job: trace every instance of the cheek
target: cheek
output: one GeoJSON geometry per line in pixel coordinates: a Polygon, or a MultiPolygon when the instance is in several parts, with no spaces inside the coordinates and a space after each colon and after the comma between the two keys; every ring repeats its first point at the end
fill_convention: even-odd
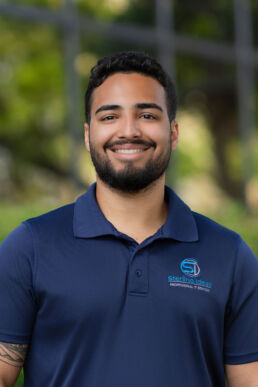
{"type": "Polygon", "coordinates": [[[100,129],[96,127],[92,126],[91,128],[89,137],[90,143],[94,145],[95,146],[99,146],[103,145],[107,142],[110,137],[110,136],[107,129],[106,131],[105,128],[100,129]]]}
{"type": "Polygon", "coordinates": [[[161,146],[168,145],[171,141],[171,133],[169,129],[165,127],[161,130],[160,128],[153,128],[152,132],[150,133],[150,137],[156,142],[157,146],[161,146]]]}

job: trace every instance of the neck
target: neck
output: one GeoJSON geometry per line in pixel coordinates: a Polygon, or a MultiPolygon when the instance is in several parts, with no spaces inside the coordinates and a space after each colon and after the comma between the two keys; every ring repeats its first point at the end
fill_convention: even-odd
{"type": "Polygon", "coordinates": [[[137,193],[127,193],[111,188],[104,183],[97,177],[96,198],[100,208],[104,215],[115,227],[119,231],[133,238],[139,243],[156,232],[165,222],[167,214],[167,204],[164,199],[164,191],[165,177],[163,176],[145,189],[137,193]]]}

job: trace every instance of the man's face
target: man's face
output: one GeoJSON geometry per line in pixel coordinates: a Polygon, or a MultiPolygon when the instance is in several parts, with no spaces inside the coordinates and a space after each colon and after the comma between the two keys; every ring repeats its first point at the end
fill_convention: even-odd
{"type": "Polygon", "coordinates": [[[105,80],[99,87],[95,89],[92,96],[90,129],[85,123],[85,138],[86,146],[90,153],[98,178],[111,187],[126,192],[137,192],[148,186],[164,174],[169,162],[171,151],[176,149],[178,130],[176,121],[170,123],[167,111],[165,90],[155,79],[136,73],[125,74],[121,73],[116,73],[105,80]]]}

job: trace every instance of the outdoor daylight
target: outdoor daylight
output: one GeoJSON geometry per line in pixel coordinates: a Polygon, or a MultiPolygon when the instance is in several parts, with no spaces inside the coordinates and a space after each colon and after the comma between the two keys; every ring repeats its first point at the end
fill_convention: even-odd
{"type": "Polygon", "coordinates": [[[258,273],[254,256],[258,256],[258,2],[253,0],[15,0],[1,0],[0,6],[0,243],[0,340],[0,386],[59,387],[196,387],[205,386],[254,387],[253,380],[258,380],[258,335],[257,331],[258,273]],[[174,221],[170,236],[166,228],[169,213],[174,221]],[[196,222],[195,226],[183,218],[188,211],[196,222]],[[82,199],[94,196],[87,208],[82,206],[82,199]],[[162,170],[167,148],[172,156],[162,170]],[[75,203],[74,221],[66,220],[75,203]],[[173,93],[177,93],[177,112],[173,108],[173,93]],[[182,205],[186,205],[178,219],[173,217],[182,205]],[[243,384],[236,383],[236,367],[240,367],[238,377],[243,384]],[[244,376],[240,364],[249,367],[244,376]],[[177,199],[166,199],[174,191],[177,199]],[[62,337],[67,337],[67,344],[61,346],[62,337]]]}

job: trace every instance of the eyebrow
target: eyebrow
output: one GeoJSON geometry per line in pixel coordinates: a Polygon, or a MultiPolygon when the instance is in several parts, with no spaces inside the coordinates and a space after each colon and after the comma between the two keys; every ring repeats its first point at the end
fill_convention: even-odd
{"type": "Polygon", "coordinates": [[[119,105],[104,105],[102,106],[96,110],[95,115],[98,113],[102,111],[111,110],[117,110],[121,109],[121,106],[119,105]]]}
{"type": "MultiPolygon", "coordinates": [[[[163,108],[155,103],[137,103],[135,106],[139,109],[157,109],[163,112],[163,108]]],[[[123,108],[119,105],[112,104],[114,105],[103,105],[96,110],[95,115],[102,111],[113,110],[119,110],[123,108]]]]}
{"type": "Polygon", "coordinates": [[[163,111],[162,107],[154,103],[137,103],[136,106],[139,109],[157,109],[161,111],[162,113],[163,111]]]}

